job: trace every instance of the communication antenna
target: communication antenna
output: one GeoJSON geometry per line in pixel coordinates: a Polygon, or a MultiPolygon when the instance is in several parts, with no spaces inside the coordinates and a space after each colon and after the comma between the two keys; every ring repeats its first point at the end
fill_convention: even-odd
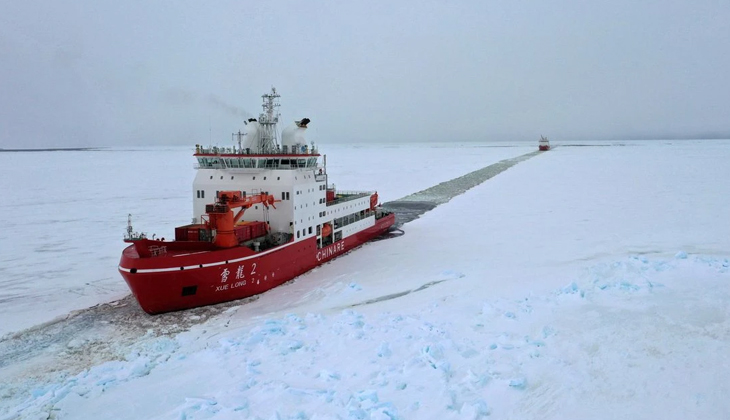
{"type": "Polygon", "coordinates": [[[261,128],[261,135],[259,145],[259,153],[275,153],[278,146],[278,136],[276,128],[280,114],[278,111],[280,104],[278,101],[279,95],[274,87],[271,88],[271,93],[262,95],[263,103],[262,107],[264,112],[260,114],[259,121],[261,128]]]}

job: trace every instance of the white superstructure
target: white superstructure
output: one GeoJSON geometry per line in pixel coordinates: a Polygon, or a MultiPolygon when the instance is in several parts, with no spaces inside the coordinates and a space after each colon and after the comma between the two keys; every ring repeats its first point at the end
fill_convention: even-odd
{"type": "Polygon", "coordinates": [[[244,140],[237,147],[225,148],[196,146],[197,172],[193,185],[193,223],[200,223],[206,215],[206,205],[215,202],[218,191],[240,191],[248,195],[266,193],[274,196],[277,201],[274,208],[256,205],[246,210],[240,221],[267,221],[271,232],[287,233],[296,241],[316,237],[319,248],[343,239],[375,224],[377,197],[376,192],[351,192],[335,194],[334,187],[328,189],[326,169],[319,161],[320,156],[314,144],[307,145],[303,134],[309,119],[298,121],[282,134],[283,148],[279,145],[275,127],[279,117],[277,112],[279,96],[273,87],[271,93],[264,96],[264,110],[258,121],[249,121],[247,133],[237,137],[244,140]]]}

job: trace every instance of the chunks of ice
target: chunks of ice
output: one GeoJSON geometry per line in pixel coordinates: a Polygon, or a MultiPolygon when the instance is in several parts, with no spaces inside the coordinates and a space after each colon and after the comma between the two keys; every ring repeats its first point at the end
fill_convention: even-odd
{"type": "Polygon", "coordinates": [[[382,342],[378,349],[377,353],[378,357],[388,358],[392,355],[392,351],[390,350],[389,343],[387,342],[382,342]]]}
{"type": "Polygon", "coordinates": [[[572,283],[565,287],[561,290],[564,293],[569,294],[573,294],[578,292],[579,290],[578,285],[574,282],[572,282],[572,283]]]}
{"type": "Polygon", "coordinates": [[[464,403],[459,411],[460,418],[474,420],[480,419],[484,417],[489,415],[490,412],[487,404],[483,399],[479,399],[473,402],[469,403],[464,403]]]}
{"type": "Polygon", "coordinates": [[[296,340],[287,340],[280,345],[279,352],[282,356],[298,350],[303,347],[303,342],[296,340]]]}
{"type": "Polygon", "coordinates": [[[526,388],[527,384],[526,378],[522,377],[517,377],[519,378],[514,378],[509,381],[509,386],[515,389],[519,389],[522,390],[526,388]]]}
{"type": "Polygon", "coordinates": [[[680,251],[676,253],[675,256],[676,259],[687,259],[688,256],[686,252],[682,251],[680,251]]]}
{"type": "Polygon", "coordinates": [[[544,339],[556,334],[556,333],[555,329],[549,326],[545,326],[542,330],[542,335],[544,339]]]}
{"type": "Polygon", "coordinates": [[[322,370],[318,373],[317,378],[324,380],[326,382],[340,380],[341,377],[340,374],[326,370],[322,370]]]}
{"type": "Polygon", "coordinates": [[[369,401],[372,403],[377,403],[379,400],[377,393],[375,390],[363,390],[365,391],[361,391],[357,394],[357,398],[362,402],[365,401],[369,401]]]}
{"type": "Polygon", "coordinates": [[[424,357],[430,360],[434,361],[442,359],[444,357],[442,348],[438,345],[430,344],[422,348],[421,352],[424,357]]]}
{"type": "Polygon", "coordinates": [[[67,343],[67,347],[70,349],[75,349],[80,347],[84,345],[86,342],[87,341],[83,340],[75,338],[76,339],[73,339],[67,343]]]}
{"type": "Polygon", "coordinates": [[[467,359],[470,358],[474,357],[480,354],[479,353],[479,352],[472,348],[468,348],[461,351],[461,356],[467,359]]]}

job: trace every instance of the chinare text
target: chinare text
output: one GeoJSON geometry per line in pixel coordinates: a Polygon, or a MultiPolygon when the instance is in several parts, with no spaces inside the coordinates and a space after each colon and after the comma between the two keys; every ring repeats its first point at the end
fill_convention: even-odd
{"type": "Polygon", "coordinates": [[[328,258],[336,254],[341,253],[345,251],[345,245],[343,240],[329,247],[325,248],[320,251],[318,251],[316,255],[317,261],[328,258]]]}

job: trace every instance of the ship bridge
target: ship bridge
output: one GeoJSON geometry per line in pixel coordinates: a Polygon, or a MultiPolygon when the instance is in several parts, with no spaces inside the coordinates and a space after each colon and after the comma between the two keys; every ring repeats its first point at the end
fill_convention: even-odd
{"type": "Polygon", "coordinates": [[[253,154],[244,149],[211,147],[207,148],[197,145],[195,156],[197,160],[197,164],[196,169],[279,169],[317,168],[318,164],[318,159],[320,155],[315,147],[311,149],[307,147],[297,153],[253,154]]]}

